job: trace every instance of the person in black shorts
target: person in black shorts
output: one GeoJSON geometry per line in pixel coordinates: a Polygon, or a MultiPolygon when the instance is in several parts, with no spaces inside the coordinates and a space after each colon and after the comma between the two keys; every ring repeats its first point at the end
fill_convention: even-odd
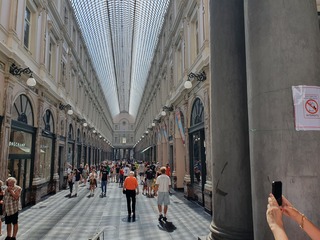
{"type": "Polygon", "coordinates": [[[16,179],[13,177],[9,177],[6,182],[7,187],[5,191],[4,197],[5,215],[5,222],[7,226],[7,235],[6,239],[15,240],[18,230],[18,214],[20,207],[20,203],[21,187],[17,185],[16,184],[16,179]]]}

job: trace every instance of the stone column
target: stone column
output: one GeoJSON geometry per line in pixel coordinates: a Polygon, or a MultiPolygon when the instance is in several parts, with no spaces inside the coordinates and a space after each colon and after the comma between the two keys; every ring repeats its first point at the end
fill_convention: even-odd
{"type": "MultiPolygon", "coordinates": [[[[255,239],[271,239],[271,232],[267,225],[265,214],[268,195],[271,191],[271,181],[280,179],[283,183],[283,194],[303,213],[319,227],[319,186],[320,178],[319,174],[320,136],[320,131],[296,131],[294,125],[294,109],[292,93],[292,86],[302,85],[319,86],[320,66],[320,36],[319,25],[315,0],[293,0],[275,1],[269,0],[267,1],[245,1],[245,16],[248,98],[251,172],[252,184],[252,193],[254,232],[255,239]]],[[[285,227],[290,239],[302,239],[306,236],[297,225],[291,221],[285,221],[285,227]]]]}
{"type": "Polygon", "coordinates": [[[210,0],[211,68],[211,89],[211,109],[212,149],[213,193],[213,218],[210,227],[211,232],[206,239],[218,239],[229,240],[244,239],[248,240],[253,239],[250,176],[249,141],[248,126],[247,97],[245,54],[245,42],[243,1],[235,0],[222,1],[218,0],[210,0]]]}

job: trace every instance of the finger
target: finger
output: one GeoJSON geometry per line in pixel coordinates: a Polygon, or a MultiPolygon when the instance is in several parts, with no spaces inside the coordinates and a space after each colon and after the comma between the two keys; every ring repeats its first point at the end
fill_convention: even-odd
{"type": "Polygon", "coordinates": [[[275,206],[279,207],[279,206],[276,200],[272,194],[268,199],[268,201],[271,206],[275,206]]]}

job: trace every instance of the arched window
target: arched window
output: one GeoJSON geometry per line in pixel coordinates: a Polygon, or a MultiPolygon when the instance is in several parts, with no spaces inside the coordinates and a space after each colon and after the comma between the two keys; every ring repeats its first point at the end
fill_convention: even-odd
{"type": "Polygon", "coordinates": [[[43,117],[44,130],[47,132],[53,133],[54,131],[54,125],[53,116],[50,110],[46,110],[46,111],[43,117]]]}
{"type": "Polygon", "coordinates": [[[204,108],[202,103],[200,99],[198,97],[194,102],[192,109],[191,116],[191,120],[190,127],[197,125],[204,122],[204,108]]]}
{"type": "Polygon", "coordinates": [[[74,135],[73,128],[72,124],[69,125],[68,135],[68,139],[70,140],[74,139],[74,135]]]}
{"type": "Polygon", "coordinates": [[[31,103],[29,99],[26,95],[22,94],[16,99],[13,105],[12,114],[12,119],[19,121],[32,126],[34,125],[34,119],[32,107],[31,103]]]}
{"type": "Polygon", "coordinates": [[[81,139],[81,135],[79,127],[77,130],[77,142],[80,143],[81,139]]]}

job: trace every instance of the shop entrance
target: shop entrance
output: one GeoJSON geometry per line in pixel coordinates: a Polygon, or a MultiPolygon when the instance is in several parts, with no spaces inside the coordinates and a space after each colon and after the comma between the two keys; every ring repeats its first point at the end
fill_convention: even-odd
{"type": "Polygon", "coordinates": [[[206,159],[205,148],[204,115],[204,108],[201,101],[198,97],[194,102],[191,113],[191,119],[189,131],[189,148],[190,170],[191,182],[193,186],[194,197],[200,204],[204,205],[204,186],[206,182],[206,159]]]}

